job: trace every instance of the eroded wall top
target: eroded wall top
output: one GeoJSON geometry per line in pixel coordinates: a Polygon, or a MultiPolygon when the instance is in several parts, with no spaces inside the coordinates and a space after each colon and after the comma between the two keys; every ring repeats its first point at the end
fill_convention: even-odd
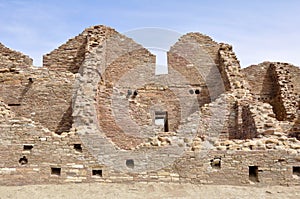
{"type": "Polygon", "coordinates": [[[75,37],[68,40],[68,41],[51,52],[43,56],[43,66],[49,68],[50,70],[65,71],[69,71],[73,73],[77,73],[85,58],[85,54],[88,52],[90,47],[97,46],[106,38],[117,32],[113,29],[105,26],[98,25],[100,26],[95,26],[85,29],[82,33],[75,37]]]}
{"type": "Polygon", "coordinates": [[[21,53],[8,48],[1,43],[0,44],[0,70],[14,70],[14,68],[19,67],[27,67],[32,66],[32,64],[33,60],[28,56],[21,53]]]}

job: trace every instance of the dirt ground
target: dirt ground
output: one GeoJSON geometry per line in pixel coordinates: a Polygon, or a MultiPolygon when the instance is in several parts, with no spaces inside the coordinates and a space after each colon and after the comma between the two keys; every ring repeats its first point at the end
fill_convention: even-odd
{"type": "Polygon", "coordinates": [[[300,187],[298,186],[293,187],[277,186],[262,187],[250,186],[205,185],[184,184],[164,183],[141,183],[123,184],[101,183],[95,183],[91,184],[75,184],[53,185],[38,185],[16,186],[0,186],[0,199],[12,198],[49,199],[47,198],[68,199],[70,198],[75,199],[82,199],[86,198],[91,199],[102,198],[115,198],[119,199],[128,198],[141,198],[145,199],[164,198],[170,198],[174,199],[181,198],[191,198],[195,199],[198,198],[211,199],[215,198],[220,199],[249,198],[254,199],[271,198],[269,199],[279,198],[277,199],[287,198],[300,199],[300,187]]]}

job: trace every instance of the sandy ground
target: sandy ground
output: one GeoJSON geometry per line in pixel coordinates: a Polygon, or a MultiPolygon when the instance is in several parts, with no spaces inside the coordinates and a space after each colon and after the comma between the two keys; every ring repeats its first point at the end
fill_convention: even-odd
{"type": "Polygon", "coordinates": [[[183,184],[161,183],[142,183],[122,184],[100,183],[95,183],[91,184],[76,184],[54,185],[39,185],[17,186],[0,186],[0,199],[13,198],[47,199],[49,198],[78,199],[115,198],[119,199],[128,198],[141,198],[145,199],[164,198],[194,198],[192,199],[203,198],[207,199],[214,198],[222,199],[245,198],[257,199],[268,198],[272,199],[276,198],[280,199],[285,198],[300,198],[300,187],[298,186],[293,187],[275,186],[266,187],[244,186],[229,186],[205,185],[183,184]]]}

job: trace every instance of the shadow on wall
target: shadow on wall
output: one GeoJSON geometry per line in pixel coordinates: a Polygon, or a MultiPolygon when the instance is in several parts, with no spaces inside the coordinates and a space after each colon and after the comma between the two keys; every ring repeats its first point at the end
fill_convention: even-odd
{"type": "Polygon", "coordinates": [[[21,95],[19,99],[19,102],[22,103],[22,102],[24,98],[24,97],[29,90],[31,89],[33,82],[33,78],[29,78],[28,81],[28,83],[27,83],[22,91],[21,95]]]}
{"type": "Polygon", "coordinates": [[[282,99],[280,96],[280,87],[278,83],[278,79],[275,71],[275,67],[270,64],[269,64],[263,80],[262,88],[260,92],[260,98],[257,100],[264,102],[264,103],[268,103],[273,107],[273,111],[278,121],[282,121],[286,120],[285,108],[284,108],[282,99]]]}
{"type": "Polygon", "coordinates": [[[83,43],[81,44],[77,50],[76,54],[73,60],[73,64],[68,68],[68,72],[69,71],[73,73],[77,73],[79,70],[85,58],[86,49],[85,51],[87,44],[87,38],[85,38],[83,43]]]}
{"type": "Polygon", "coordinates": [[[59,123],[55,131],[55,133],[59,134],[59,135],[63,133],[64,132],[69,132],[72,127],[73,120],[72,111],[73,113],[72,109],[72,105],[71,103],[69,107],[63,115],[62,118],[59,123]]]}
{"type": "MultiPolygon", "coordinates": [[[[294,126],[292,128],[290,134],[289,132],[289,137],[294,137],[298,139],[300,142],[300,115],[298,114],[298,117],[296,121],[295,122],[294,126]]],[[[300,111],[300,110],[299,108],[298,112],[300,111]]]]}
{"type": "Polygon", "coordinates": [[[251,113],[249,105],[245,104],[241,104],[237,102],[235,102],[231,108],[231,113],[229,117],[229,127],[228,125],[229,133],[229,139],[251,139],[255,138],[258,134],[254,119],[251,113]],[[242,120],[239,120],[240,116],[242,120]]]}

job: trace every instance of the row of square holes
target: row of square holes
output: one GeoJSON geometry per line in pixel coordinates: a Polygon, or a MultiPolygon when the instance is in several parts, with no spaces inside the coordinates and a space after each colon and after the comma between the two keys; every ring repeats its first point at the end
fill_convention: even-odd
{"type": "MultiPolygon", "coordinates": [[[[258,176],[258,172],[260,171],[258,168],[258,166],[249,166],[249,180],[253,181],[254,182],[259,182],[258,176]]],[[[210,161],[211,163],[211,167],[216,169],[220,169],[221,167],[221,158],[217,157],[218,158],[215,158],[210,161]]],[[[293,175],[300,176],[300,166],[294,166],[293,165],[292,170],[293,175]]]]}
{"type": "MultiPolygon", "coordinates": [[[[258,167],[256,166],[249,166],[249,179],[252,181],[258,182],[258,167]]],[[[220,169],[221,167],[221,158],[218,158],[218,157],[211,160],[211,167],[213,168],[220,169]]],[[[51,175],[56,175],[60,176],[61,172],[61,168],[53,167],[51,167],[51,175]]],[[[92,169],[92,176],[95,176],[102,177],[102,170],[97,169],[97,170],[92,169]]],[[[130,159],[126,160],[126,166],[129,168],[133,169],[134,167],[134,161],[133,159],[130,159]]],[[[300,166],[293,166],[293,175],[295,175],[300,176],[300,166]]],[[[26,156],[22,156],[24,157],[20,158],[19,162],[21,165],[29,163],[28,162],[28,158],[27,160],[26,156]]],[[[74,149],[79,152],[82,152],[82,149],[81,144],[74,144],[74,149]]],[[[24,145],[23,148],[25,150],[31,150],[33,147],[33,145],[24,145]]]]}
{"type": "MultiPolygon", "coordinates": [[[[28,163],[28,158],[27,160],[26,156],[24,156],[19,159],[19,163],[22,165],[24,165],[28,163]]],[[[76,151],[78,152],[82,152],[82,149],[81,144],[74,144],[73,146],[76,151]]],[[[23,150],[26,151],[31,151],[33,149],[33,145],[23,145],[23,150]]]]}
{"type": "MultiPolygon", "coordinates": [[[[51,175],[53,175],[60,176],[61,174],[61,168],[57,167],[51,167],[51,175]]],[[[92,172],[92,176],[102,177],[102,170],[98,169],[93,169],[92,172]]],[[[19,162],[22,166],[23,165],[28,163],[28,158],[27,160],[26,156],[22,156],[24,157],[20,158],[19,162]]],[[[81,144],[74,144],[73,146],[76,151],[81,152],[82,152],[82,149],[81,144]]],[[[29,151],[33,149],[33,145],[23,145],[23,150],[28,151],[29,151]]]]}
{"type": "MultiPolygon", "coordinates": [[[[51,167],[51,175],[55,175],[60,176],[61,174],[61,168],[57,167],[51,167]]],[[[92,176],[95,176],[102,177],[102,170],[98,169],[93,169],[92,172],[92,176]]],[[[126,166],[129,168],[133,169],[134,167],[134,160],[130,159],[126,160],[126,166]]]]}
{"type": "MultiPolygon", "coordinates": [[[[61,168],[59,167],[51,167],[51,175],[56,176],[60,176],[61,174],[61,168]]],[[[100,169],[92,169],[92,176],[97,177],[103,177],[102,172],[102,170],[100,169]]]]}
{"type": "MultiPolygon", "coordinates": [[[[73,144],[74,149],[79,152],[82,152],[82,149],[81,144],[73,144]]],[[[23,145],[23,150],[25,151],[29,151],[33,149],[33,145],[23,145]]]]}
{"type": "MultiPolygon", "coordinates": [[[[258,172],[261,170],[258,170],[258,166],[249,166],[249,180],[250,180],[254,182],[259,182],[258,176],[258,172]]],[[[60,176],[61,174],[61,168],[53,167],[51,167],[51,175],[55,175],[60,176]]],[[[94,169],[92,171],[92,176],[98,177],[102,177],[102,170],[96,169],[98,170],[94,169]]],[[[300,176],[300,167],[296,166],[293,166],[293,175],[295,175],[300,176]]],[[[221,167],[221,163],[220,161],[216,164],[211,166],[219,168],[221,167]]],[[[217,159],[213,159],[215,160],[211,162],[213,162],[217,159]]],[[[126,163],[127,165],[127,162],[126,163]]]]}
{"type": "MultiPolygon", "coordinates": [[[[129,90],[127,92],[127,96],[129,96],[133,95],[134,97],[138,95],[138,91],[136,90],[133,91],[129,90]]],[[[190,89],[189,92],[191,94],[200,94],[200,90],[198,89],[192,90],[194,89],[190,89]]]]}

